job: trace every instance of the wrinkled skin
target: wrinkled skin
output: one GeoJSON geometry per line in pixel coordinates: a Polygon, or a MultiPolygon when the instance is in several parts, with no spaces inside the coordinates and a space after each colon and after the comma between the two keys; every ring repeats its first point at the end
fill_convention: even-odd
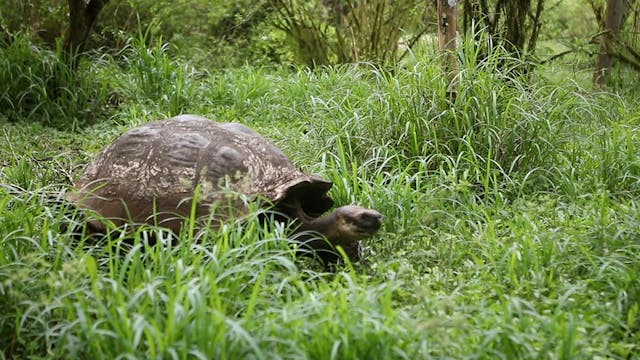
{"type": "MultiPolygon", "coordinates": [[[[222,211],[221,204],[230,204],[236,216],[247,211],[246,201],[261,201],[265,204],[271,204],[288,218],[299,223],[299,232],[315,232],[323,235],[327,241],[312,237],[302,245],[315,251],[327,262],[335,262],[338,258],[334,255],[324,255],[340,245],[352,261],[360,257],[360,241],[374,235],[381,226],[382,216],[377,211],[352,205],[343,206],[328,215],[320,216],[334,205],[327,192],[333,184],[316,176],[303,173],[273,144],[248,127],[234,123],[217,123],[195,115],[183,115],[174,118],[152,122],[128,131],[101,152],[91,163],[75,185],[76,189],[66,197],[80,208],[91,210],[101,217],[108,219],[116,225],[148,223],[163,226],[178,234],[185,218],[189,217],[193,208],[197,218],[208,218],[214,208],[215,220],[221,222],[229,215],[222,211]],[[193,207],[193,199],[198,200],[193,207]]],[[[88,221],[89,232],[106,233],[104,221],[95,218],[88,221]]]]}

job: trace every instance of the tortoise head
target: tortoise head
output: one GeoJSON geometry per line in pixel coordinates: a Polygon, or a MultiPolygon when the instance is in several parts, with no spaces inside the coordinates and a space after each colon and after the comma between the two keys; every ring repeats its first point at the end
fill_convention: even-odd
{"type": "Polygon", "coordinates": [[[351,261],[359,261],[361,254],[361,241],[374,235],[381,228],[383,216],[378,211],[353,205],[346,205],[338,208],[329,214],[322,217],[313,218],[300,216],[301,225],[299,230],[308,235],[307,231],[318,233],[322,235],[325,239],[307,235],[303,239],[303,249],[309,250],[320,258],[328,265],[341,261],[336,249],[340,246],[351,261]]]}
{"type": "Polygon", "coordinates": [[[326,215],[322,216],[333,206],[334,202],[327,194],[333,183],[311,175],[305,174],[283,185],[280,191],[280,195],[276,197],[276,208],[289,218],[298,221],[300,225],[297,230],[304,235],[300,238],[304,248],[310,250],[328,263],[335,263],[340,259],[335,250],[337,246],[341,246],[352,262],[360,258],[360,241],[371,237],[380,229],[383,217],[378,211],[354,205],[348,205],[340,207],[326,215]],[[308,236],[309,232],[321,233],[324,239],[312,235],[308,236]]]}
{"type": "Polygon", "coordinates": [[[327,216],[316,220],[326,223],[327,230],[322,233],[336,245],[347,244],[356,241],[363,240],[372,236],[381,228],[383,216],[378,211],[354,205],[347,205],[339,208],[327,216]]]}

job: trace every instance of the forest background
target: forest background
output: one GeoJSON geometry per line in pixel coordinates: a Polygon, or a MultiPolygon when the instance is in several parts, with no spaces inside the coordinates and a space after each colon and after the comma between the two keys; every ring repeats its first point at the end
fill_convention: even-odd
{"type": "Polygon", "coordinates": [[[0,342],[1,358],[509,358],[636,358],[640,350],[640,203],[639,4],[634,0],[463,0],[444,19],[436,1],[342,0],[177,1],[119,0],[10,0],[0,3],[0,342]],[[320,264],[295,257],[289,228],[262,225],[254,214],[220,229],[183,236],[176,246],[151,246],[145,229],[132,233],[134,247],[124,255],[117,252],[123,239],[113,238],[109,247],[74,242],[66,224],[83,222],[82,215],[61,199],[92,157],[120,134],[135,125],[184,113],[197,113],[219,121],[244,122],[274,141],[298,166],[334,181],[330,195],[340,204],[357,203],[385,214],[384,230],[365,245],[365,260],[327,272],[320,264]],[[455,49],[442,53],[437,25],[453,26],[453,13],[457,17],[455,49]]]}

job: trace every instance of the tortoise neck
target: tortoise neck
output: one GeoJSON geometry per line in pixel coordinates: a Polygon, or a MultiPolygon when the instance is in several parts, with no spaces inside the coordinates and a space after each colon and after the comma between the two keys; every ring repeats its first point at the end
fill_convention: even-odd
{"type": "Polygon", "coordinates": [[[337,216],[335,211],[320,217],[313,217],[306,213],[300,203],[294,203],[294,207],[293,216],[300,221],[300,231],[311,231],[319,233],[326,237],[329,242],[333,243],[339,235],[338,235],[336,227],[336,220],[337,216]]]}
{"type": "MultiPolygon", "coordinates": [[[[331,242],[337,237],[335,226],[336,222],[336,216],[335,211],[329,214],[318,218],[313,218],[305,214],[302,215],[297,215],[301,222],[301,231],[313,231],[319,233],[323,235],[331,242]]],[[[304,213],[303,211],[300,212],[304,213]]]]}
{"type": "Polygon", "coordinates": [[[326,240],[313,235],[303,241],[306,248],[312,250],[327,264],[337,263],[342,258],[337,252],[335,247],[340,246],[347,256],[352,261],[357,261],[360,257],[360,245],[358,240],[341,232],[340,224],[338,224],[338,213],[335,211],[322,217],[314,218],[307,215],[298,217],[301,222],[300,230],[315,232],[324,236],[326,240]]]}

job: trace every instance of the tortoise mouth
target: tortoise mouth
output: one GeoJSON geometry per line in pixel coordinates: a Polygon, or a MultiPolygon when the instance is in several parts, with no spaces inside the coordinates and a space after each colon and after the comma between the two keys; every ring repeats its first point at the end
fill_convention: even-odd
{"type": "Polygon", "coordinates": [[[353,224],[357,227],[355,231],[356,233],[369,236],[375,234],[380,229],[382,224],[381,220],[380,220],[375,221],[377,222],[353,224]]]}

